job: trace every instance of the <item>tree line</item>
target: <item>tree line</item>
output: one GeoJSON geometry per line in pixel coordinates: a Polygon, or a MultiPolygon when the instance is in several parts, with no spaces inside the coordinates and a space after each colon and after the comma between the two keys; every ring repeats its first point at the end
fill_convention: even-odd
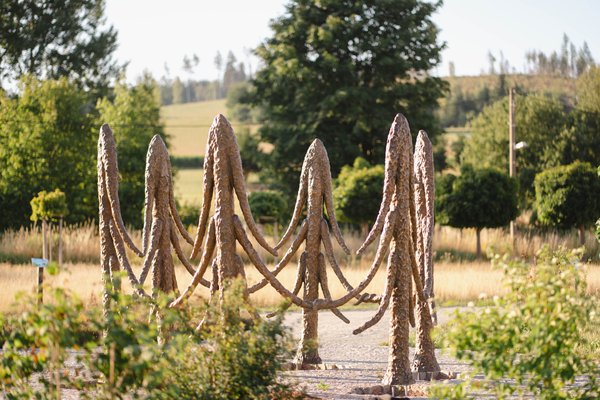
{"type": "Polygon", "coordinates": [[[211,100],[226,98],[230,92],[235,86],[247,81],[251,77],[250,72],[246,72],[246,64],[238,61],[234,53],[229,51],[225,60],[220,52],[217,52],[214,59],[214,64],[218,71],[219,78],[215,80],[197,80],[193,78],[200,61],[199,57],[195,54],[184,56],[182,67],[188,77],[184,78],[177,76],[174,78],[170,78],[170,71],[167,64],[165,64],[165,74],[159,79],[160,101],[161,105],[180,104],[192,102],[211,100]]]}
{"type": "MultiPolygon", "coordinates": [[[[466,126],[473,117],[481,112],[483,108],[506,96],[508,92],[508,77],[516,75],[546,77],[546,86],[535,89],[567,97],[571,94],[564,88],[550,88],[552,80],[559,78],[576,79],[597,64],[586,41],[579,49],[564,33],[560,51],[553,51],[547,54],[539,50],[528,50],[525,55],[526,65],[522,72],[517,71],[504,56],[501,50],[498,55],[488,51],[488,71],[482,71],[480,85],[474,90],[463,85],[459,79],[453,79],[450,92],[438,111],[438,116],[443,127],[457,127],[466,126]]],[[[532,87],[527,86],[525,79],[517,79],[521,83],[516,85],[523,91],[532,91],[532,87]]],[[[451,62],[449,68],[449,77],[454,78],[455,65],[451,62]]]]}

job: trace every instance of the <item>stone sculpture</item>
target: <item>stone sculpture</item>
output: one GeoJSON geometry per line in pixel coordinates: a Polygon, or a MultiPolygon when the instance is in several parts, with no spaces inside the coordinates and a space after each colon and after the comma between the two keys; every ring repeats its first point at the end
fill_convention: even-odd
{"type": "MultiPolygon", "coordinates": [[[[175,307],[183,303],[203,280],[203,277],[211,261],[212,277],[210,284],[211,301],[215,299],[216,293],[220,293],[219,299],[223,299],[223,291],[227,286],[228,282],[235,278],[240,278],[245,281],[244,265],[241,258],[236,254],[236,242],[240,243],[252,263],[276,290],[282,295],[291,299],[294,304],[309,308],[313,306],[287,290],[266,267],[248,238],[241,221],[234,211],[234,193],[238,200],[244,218],[250,231],[259,244],[273,255],[277,255],[276,251],[268,245],[255,223],[251,213],[245,189],[240,153],[232,127],[223,115],[217,115],[210,128],[204,165],[204,190],[203,203],[191,258],[195,258],[200,252],[204,240],[204,247],[198,267],[190,284],[182,294],[170,305],[175,307]],[[209,216],[213,194],[214,194],[214,215],[209,220],[209,216]]],[[[243,295],[247,299],[249,293],[246,288],[243,295]]]]}
{"type": "Polygon", "coordinates": [[[435,373],[440,371],[431,337],[431,332],[435,319],[433,284],[433,255],[432,244],[434,228],[434,200],[435,192],[433,154],[432,145],[425,131],[421,130],[417,137],[414,156],[414,198],[416,213],[416,229],[412,229],[413,241],[416,245],[416,258],[423,287],[424,298],[431,302],[429,303],[416,299],[416,350],[412,367],[414,371],[435,373]]]}
{"type": "MultiPolygon", "coordinates": [[[[433,273],[432,250],[434,189],[433,184],[433,162],[431,145],[424,130],[419,133],[413,161],[411,136],[407,120],[399,113],[390,128],[386,148],[385,174],[382,203],[375,223],[357,254],[362,254],[378,235],[380,239],[373,261],[365,279],[353,288],[345,278],[334,255],[329,228],[344,251],[348,252],[334,215],[329,160],[322,142],[317,139],[311,145],[304,160],[293,217],[281,240],[274,249],[268,245],[256,226],[248,204],[240,155],[233,129],[223,115],[217,115],[210,129],[204,166],[204,195],[197,234],[193,240],[183,226],[175,206],[170,162],[166,146],[159,136],[153,137],[148,150],[146,168],[145,216],[142,252],[137,248],[126,231],[121,217],[118,195],[118,169],[114,138],[108,125],[102,125],[98,146],[98,186],[100,210],[101,262],[106,284],[116,286],[113,274],[123,268],[139,294],[146,295],[141,287],[152,267],[153,295],[159,291],[179,294],[171,251],[175,250],[176,255],[193,277],[192,282],[170,306],[182,305],[200,283],[210,288],[211,301],[223,298],[223,292],[233,278],[241,278],[246,283],[244,265],[235,248],[238,242],[264,279],[250,288],[245,287],[244,298],[268,284],[293,303],[303,308],[303,334],[295,360],[299,367],[321,363],[318,351],[318,309],[328,309],[345,322],[349,322],[337,308],[352,299],[380,302],[378,309],[372,318],[352,333],[357,334],[378,323],[391,303],[390,347],[388,365],[383,381],[385,385],[404,385],[414,382],[408,358],[408,325],[415,325],[414,307],[417,311],[417,350],[413,366],[415,371],[440,372],[430,335],[433,323],[427,299],[433,299],[433,273]],[[289,249],[273,271],[269,271],[251,243],[239,217],[234,213],[234,195],[238,201],[248,228],[258,243],[273,255],[290,240],[298,225],[305,206],[307,215],[289,249]],[[305,249],[300,257],[294,289],[289,292],[275,276],[288,264],[304,241],[305,249]],[[386,284],[382,296],[361,294],[373,279],[389,248],[386,284]],[[325,258],[348,293],[337,300],[332,300],[327,281],[325,258]],[[125,245],[145,260],[139,281],[132,270],[125,251],[125,245]],[[191,260],[202,254],[196,270],[186,258],[179,244],[179,235],[193,246],[191,260]],[[210,264],[212,275],[210,282],[203,278],[210,264]],[[411,279],[415,285],[416,295],[413,303],[411,279]],[[327,210],[330,224],[324,219],[323,208],[327,210]],[[214,216],[209,217],[214,194],[214,216]],[[304,286],[304,298],[298,297],[299,289],[304,286]],[[318,299],[319,285],[325,298],[318,299]],[[326,254],[321,253],[321,243],[326,254]]],[[[105,292],[104,305],[106,311],[110,297],[105,292]]]]}
{"type": "Polygon", "coordinates": [[[139,282],[143,284],[151,268],[152,276],[153,296],[159,292],[179,294],[172,255],[173,247],[178,257],[191,275],[196,272],[184,255],[180,247],[178,233],[189,243],[193,245],[193,240],[183,225],[176,208],[170,161],[166,146],[160,135],[155,135],[150,143],[147,154],[145,177],[145,196],[143,242],[144,263],[139,282]]]}
{"type": "Polygon", "coordinates": [[[409,362],[408,352],[409,322],[412,318],[411,301],[412,294],[411,271],[415,282],[417,296],[420,300],[424,300],[420,278],[418,274],[412,241],[411,227],[416,225],[412,194],[413,162],[412,142],[408,122],[403,115],[397,114],[389,132],[386,148],[385,173],[382,203],[375,224],[357,254],[361,254],[377,235],[381,234],[378,251],[391,245],[388,258],[387,281],[385,290],[381,300],[379,309],[372,319],[354,331],[358,333],[379,322],[391,300],[391,318],[388,366],[383,379],[383,385],[402,385],[414,382],[409,362]]]}
{"type": "Polygon", "coordinates": [[[387,266],[386,286],[380,300],[378,309],[372,318],[352,333],[357,334],[375,325],[381,319],[391,302],[390,342],[388,366],[382,382],[386,385],[404,385],[414,382],[409,361],[408,345],[409,323],[414,326],[411,276],[415,283],[417,297],[420,302],[425,300],[415,256],[413,243],[417,240],[411,233],[411,227],[416,227],[416,220],[413,195],[413,158],[411,137],[408,123],[403,115],[397,114],[389,132],[386,147],[385,172],[382,203],[375,223],[357,254],[362,254],[368,245],[373,242],[376,236],[381,236],[375,257],[366,278],[354,289],[344,296],[334,301],[318,300],[314,302],[316,308],[325,308],[338,307],[365,289],[375,275],[388,248],[390,249],[387,266]]]}
{"type": "MultiPolygon", "coordinates": [[[[284,268],[303,242],[305,243],[305,249],[300,258],[297,271],[297,275],[292,292],[295,296],[304,285],[304,301],[311,302],[319,298],[319,285],[326,300],[332,300],[328,285],[325,258],[321,250],[322,243],[330,265],[339,279],[347,284],[335,257],[329,231],[329,227],[323,215],[323,209],[326,208],[332,230],[337,242],[348,255],[349,251],[344,241],[334,213],[332,190],[332,181],[328,156],[323,144],[319,139],[315,139],[309,148],[303,162],[298,193],[292,219],[285,233],[275,249],[281,248],[291,238],[299,223],[303,210],[306,204],[306,218],[301,225],[299,232],[283,258],[272,272],[275,277],[284,268]]],[[[307,368],[312,364],[321,364],[321,359],[318,350],[318,310],[303,308],[303,327],[301,340],[294,361],[298,369],[307,368]]],[[[349,323],[348,319],[335,307],[330,310],[343,321],[349,323]]],[[[252,293],[267,284],[266,278],[261,282],[249,289],[252,293]]]]}
{"type": "Polygon", "coordinates": [[[118,170],[116,146],[112,130],[107,123],[100,128],[98,144],[98,157],[97,161],[98,183],[99,215],[100,251],[100,262],[102,270],[104,287],[103,300],[104,313],[106,314],[110,305],[110,290],[120,291],[119,280],[113,276],[122,270],[126,272],[131,284],[139,294],[145,295],[132,269],[126,254],[125,246],[129,247],[136,255],[142,257],[144,253],[137,248],[126,230],[122,219],[118,194],[118,170]]]}

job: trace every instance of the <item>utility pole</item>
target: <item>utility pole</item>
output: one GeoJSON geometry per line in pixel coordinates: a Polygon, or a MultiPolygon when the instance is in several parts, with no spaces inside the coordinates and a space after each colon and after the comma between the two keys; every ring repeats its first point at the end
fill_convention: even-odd
{"type": "MultiPolygon", "coordinates": [[[[514,90],[512,87],[509,91],[509,177],[516,177],[515,154],[516,149],[515,146],[515,120],[514,113],[515,109],[514,98],[514,90]]],[[[515,221],[510,221],[510,236],[511,244],[514,251],[515,237],[515,221]]]]}

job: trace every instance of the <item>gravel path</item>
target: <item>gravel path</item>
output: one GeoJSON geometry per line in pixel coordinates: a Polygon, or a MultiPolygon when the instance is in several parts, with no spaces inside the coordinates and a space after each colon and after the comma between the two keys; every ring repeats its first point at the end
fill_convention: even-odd
{"type": "MultiPolygon", "coordinates": [[[[332,370],[289,371],[284,374],[289,381],[306,390],[307,394],[324,399],[368,399],[374,396],[351,394],[353,388],[379,385],[387,367],[389,328],[389,311],[377,325],[358,335],[353,335],[352,330],[366,321],[374,314],[375,310],[344,311],[344,313],[352,323],[346,324],[329,312],[323,311],[319,313],[319,332],[320,344],[319,351],[325,365],[335,364],[340,369],[332,370]]],[[[436,354],[442,371],[463,372],[468,370],[469,366],[443,354],[436,350],[436,354]]],[[[298,338],[301,333],[301,312],[291,312],[286,315],[284,323],[291,328],[294,337],[298,338]]],[[[440,325],[447,323],[456,308],[443,308],[438,310],[438,318],[440,325]]],[[[424,381],[417,381],[417,388],[425,387],[431,383],[424,381]]],[[[413,349],[410,350],[412,359],[413,349]]]]}

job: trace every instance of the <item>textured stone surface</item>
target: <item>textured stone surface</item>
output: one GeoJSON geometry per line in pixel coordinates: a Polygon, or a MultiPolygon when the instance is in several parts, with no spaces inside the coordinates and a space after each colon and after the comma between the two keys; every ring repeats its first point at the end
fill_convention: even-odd
{"type": "Polygon", "coordinates": [[[414,321],[412,298],[412,287],[411,280],[414,280],[418,301],[425,301],[413,245],[417,240],[416,230],[410,227],[416,227],[416,213],[414,205],[413,182],[414,178],[413,165],[413,150],[410,130],[406,118],[397,113],[389,132],[386,147],[385,171],[382,203],[375,223],[358,252],[359,256],[377,236],[381,236],[374,260],[366,278],[353,290],[341,298],[330,302],[316,302],[317,307],[338,306],[363,290],[375,274],[386,252],[390,249],[387,266],[386,286],[380,300],[378,309],[372,318],[353,331],[356,335],[378,323],[391,303],[391,309],[388,366],[381,382],[385,385],[399,385],[408,384],[414,381],[408,356],[408,343],[409,323],[414,321]]]}
{"type": "Polygon", "coordinates": [[[126,254],[125,247],[129,247],[135,254],[141,257],[143,253],[137,248],[126,230],[122,219],[118,191],[118,170],[116,146],[113,133],[108,124],[104,124],[100,129],[98,143],[97,169],[98,177],[99,221],[100,249],[100,262],[105,290],[103,296],[103,306],[105,314],[110,304],[110,295],[107,289],[119,291],[118,280],[114,279],[114,275],[124,269],[132,285],[136,288],[139,294],[144,294],[137,278],[133,272],[126,254]]]}
{"type": "MultiPolygon", "coordinates": [[[[416,232],[415,244],[416,260],[419,267],[419,272],[423,287],[423,292],[426,299],[433,299],[433,254],[432,245],[434,226],[434,199],[435,195],[433,153],[432,146],[425,131],[421,130],[418,135],[415,147],[414,162],[414,204],[416,212],[416,230],[413,230],[413,237],[416,232]]],[[[440,368],[436,359],[431,334],[435,309],[425,299],[416,299],[416,351],[412,367],[414,371],[433,373],[439,372],[440,368]]]]}
{"type": "Polygon", "coordinates": [[[187,261],[180,250],[178,233],[190,244],[194,243],[182,224],[175,206],[174,191],[170,161],[167,149],[161,137],[157,135],[151,140],[147,154],[145,177],[145,217],[143,235],[143,243],[144,263],[139,282],[143,284],[150,270],[152,270],[152,278],[153,294],[160,292],[178,294],[178,288],[174,268],[172,253],[173,248],[179,249],[175,252],[185,265],[187,261]]]}
{"type": "MultiPolygon", "coordinates": [[[[273,255],[278,255],[260,233],[251,214],[245,187],[241,159],[233,128],[223,115],[217,115],[210,127],[204,165],[204,195],[197,233],[195,237],[191,257],[192,259],[201,253],[201,258],[191,283],[181,295],[170,306],[176,306],[185,301],[193,292],[199,283],[203,283],[210,287],[212,301],[218,295],[222,299],[224,289],[232,278],[240,278],[245,282],[244,266],[236,251],[236,243],[240,244],[252,263],[267,280],[280,294],[291,299],[294,304],[311,309],[312,305],[304,301],[286,289],[266,267],[251,243],[239,217],[234,212],[234,196],[238,199],[239,205],[248,228],[258,243],[273,255]],[[204,281],[203,277],[210,264],[213,271],[211,282],[204,281]],[[209,218],[214,193],[214,215],[209,218]],[[204,251],[200,251],[204,240],[204,251]]],[[[247,300],[249,292],[247,287],[243,295],[247,300]]]]}
{"type": "MultiPolygon", "coordinates": [[[[302,286],[304,288],[303,299],[311,303],[318,299],[320,286],[326,300],[332,300],[328,284],[325,257],[321,251],[322,243],[330,264],[336,275],[346,287],[352,289],[343,275],[334,255],[328,226],[323,214],[324,206],[327,210],[334,235],[342,249],[347,253],[349,252],[335,218],[332,194],[332,181],[329,160],[321,140],[315,139],[309,148],[304,159],[297,198],[291,222],[276,248],[281,248],[291,238],[299,223],[303,210],[306,209],[306,218],[302,223],[299,233],[282,259],[273,271],[273,275],[279,273],[297,251],[301,243],[305,243],[305,248],[299,259],[296,279],[292,293],[296,296],[302,286]]],[[[294,361],[299,368],[311,368],[312,365],[321,363],[318,348],[318,311],[314,309],[303,309],[303,329],[298,350],[294,361]]],[[[344,322],[350,323],[338,309],[332,307],[331,311],[344,322]]],[[[266,283],[266,279],[254,287],[260,287],[266,283]]]]}
{"type": "MultiPolygon", "coordinates": [[[[184,227],[176,210],[170,161],[167,149],[162,139],[157,134],[150,142],[147,154],[145,176],[145,217],[142,250],[137,249],[123,225],[118,194],[118,171],[116,147],[112,130],[106,124],[101,127],[98,144],[98,175],[99,221],[101,248],[101,264],[105,283],[114,286],[113,274],[121,269],[125,270],[132,285],[140,295],[146,295],[142,287],[148,275],[152,270],[152,280],[153,292],[177,293],[177,286],[172,255],[172,249],[192,275],[195,271],[181,250],[179,236],[192,244],[192,239],[184,227]],[[139,279],[134,275],[124,247],[128,247],[138,256],[144,258],[142,270],[139,279]]],[[[105,311],[109,304],[109,294],[105,291],[103,300],[105,311]]]]}

